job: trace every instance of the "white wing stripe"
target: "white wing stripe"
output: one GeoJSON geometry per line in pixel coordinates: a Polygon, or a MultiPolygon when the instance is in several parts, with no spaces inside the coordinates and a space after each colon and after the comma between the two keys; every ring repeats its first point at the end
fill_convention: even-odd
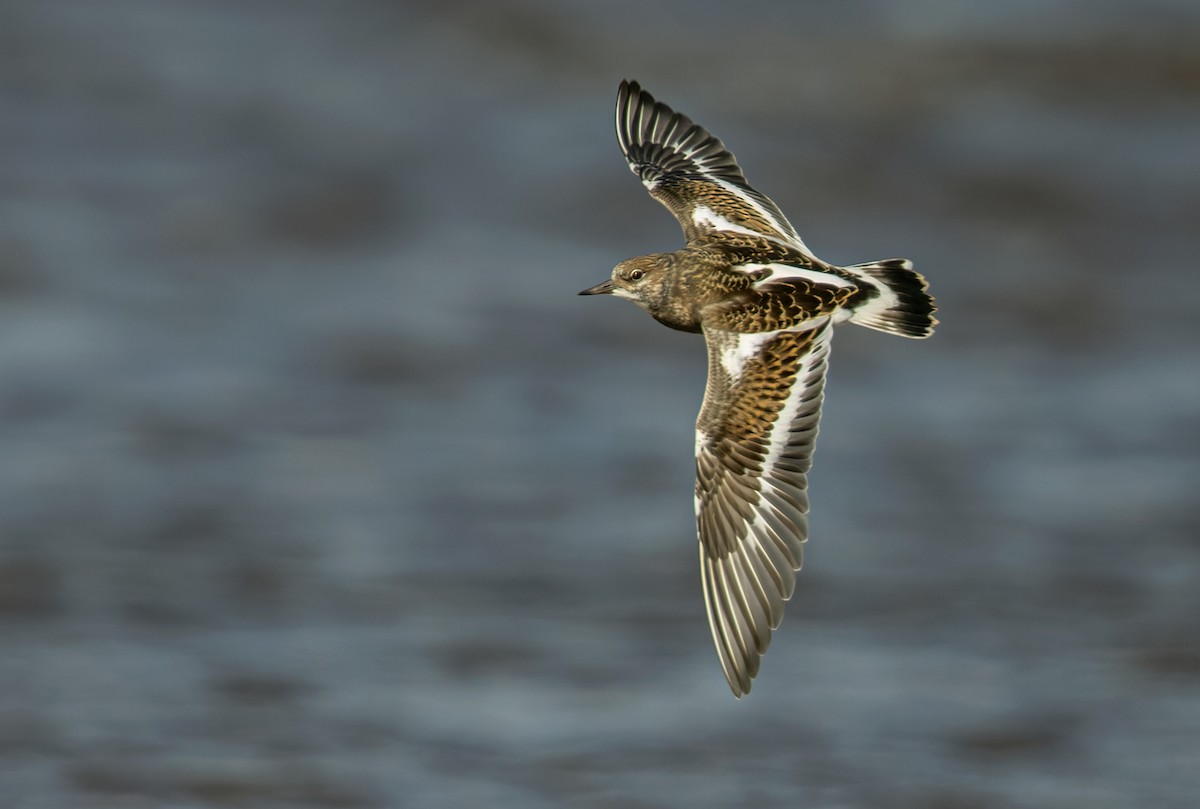
{"type": "Polygon", "coordinates": [[[699,205],[693,210],[692,219],[697,228],[728,232],[764,238],[781,243],[785,243],[784,241],[759,232],[753,229],[738,225],[732,222],[725,217],[715,213],[708,206],[699,205]]]}
{"type": "Polygon", "coordinates": [[[748,360],[756,357],[764,344],[781,332],[777,331],[754,333],[740,333],[724,342],[720,347],[719,357],[722,366],[729,378],[731,385],[736,383],[748,360]]]}
{"type": "MultiPolygon", "coordinates": [[[[817,335],[811,348],[801,359],[794,383],[788,394],[777,419],[770,432],[767,455],[764,461],[764,471],[769,471],[789,444],[793,417],[799,412],[802,402],[813,395],[811,390],[815,381],[820,386],[822,378],[819,368],[824,364],[828,355],[832,330],[826,327],[823,333],[817,335]]],[[[829,317],[814,319],[814,326],[825,326],[829,317]]],[[[822,395],[819,391],[815,397],[815,410],[819,410],[822,395]]]]}
{"type": "Polygon", "coordinates": [[[800,267],[782,263],[773,262],[762,264],[747,264],[736,267],[739,271],[748,273],[765,270],[770,273],[754,283],[756,287],[784,279],[801,279],[827,286],[841,288],[857,286],[854,280],[817,269],[800,267]]]}
{"type": "Polygon", "coordinates": [[[811,252],[796,233],[793,227],[785,220],[781,221],[778,217],[770,212],[760,203],[742,189],[727,181],[706,173],[705,175],[709,180],[738,197],[757,212],[780,233],[784,235],[787,240],[807,253],[811,252]]]}

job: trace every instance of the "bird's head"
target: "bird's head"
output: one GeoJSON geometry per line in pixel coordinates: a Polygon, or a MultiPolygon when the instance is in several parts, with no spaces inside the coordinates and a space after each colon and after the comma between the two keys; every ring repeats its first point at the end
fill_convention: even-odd
{"type": "Polygon", "coordinates": [[[610,278],[579,293],[583,295],[609,294],[630,300],[653,315],[660,309],[667,296],[669,271],[675,259],[670,253],[658,253],[624,260],[615,267],[610,278]]]}

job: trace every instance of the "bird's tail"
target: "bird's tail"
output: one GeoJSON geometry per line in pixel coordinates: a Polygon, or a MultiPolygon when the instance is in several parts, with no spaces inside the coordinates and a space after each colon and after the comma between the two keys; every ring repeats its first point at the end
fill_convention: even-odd
{"type": "Polygon", "coordinates": [[[927,293],[928,285],[923,276],[913,270],[911,262],[906,259],[895,258],[849,266],[844,269],[860,272],[876,285],[881,293],[854,310],[850,317],[850,321],[864,326],[900,336],[920,339],[931,335],[937,322],[933,315],[937,308],[933,297],[927,293]]]}

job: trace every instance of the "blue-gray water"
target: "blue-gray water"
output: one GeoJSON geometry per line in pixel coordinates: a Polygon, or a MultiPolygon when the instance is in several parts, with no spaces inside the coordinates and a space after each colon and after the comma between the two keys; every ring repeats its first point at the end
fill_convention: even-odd
{"type": "Polygon", "coordinates": [[[571,3],[61,0],[0,8],[0,806],[11,807],[823,807],[1191,807],[1200,793],[1200,272],[1200,8],[1190,2],[571,3]],[[627,303],[575,297],[624,257],[680,245],[678,228],[624,167],[611,128],[619,78],[632,77],[721,136],[822,257],[844,263],[903,254],[927,274],[942,306],[938,336],[920,344],[845,326],[837,335],[813,486],[812,537],[798,593],[749,698],[737,703],[724,685],[702,614],[691,511],[692,424],[705,381],[703,341],[662,328],[627,303]]]}

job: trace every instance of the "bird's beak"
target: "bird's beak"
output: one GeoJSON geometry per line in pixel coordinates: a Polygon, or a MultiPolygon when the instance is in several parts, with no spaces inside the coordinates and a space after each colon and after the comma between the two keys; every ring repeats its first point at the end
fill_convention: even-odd
{"type": "Polygon", "coordinates": [[[598,284],[588,288],[578,293],[580,295],[612,294],[614,290],[614,285],[612,279],[608,279],[598,284]]]}

